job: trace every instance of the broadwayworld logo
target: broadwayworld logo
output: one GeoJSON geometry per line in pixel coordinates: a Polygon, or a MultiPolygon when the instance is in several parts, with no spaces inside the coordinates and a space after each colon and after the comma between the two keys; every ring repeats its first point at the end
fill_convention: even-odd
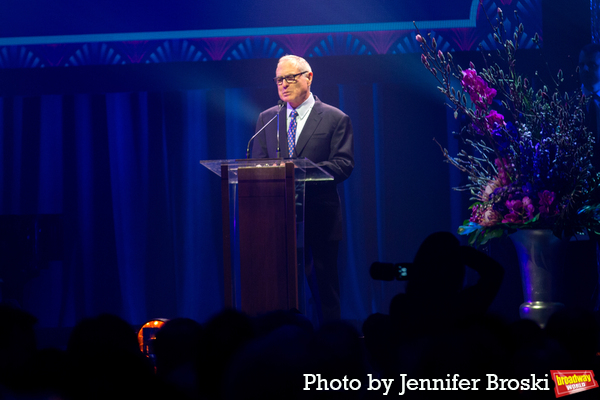
{"type": "Polygon", "coordinates": [[[598,388],[598,384],[594,377],[593,371],[575,370],[551,370],[551,374],[555,384],[555,393],[557,398],[568,395],[595,388],[598,388]]]}

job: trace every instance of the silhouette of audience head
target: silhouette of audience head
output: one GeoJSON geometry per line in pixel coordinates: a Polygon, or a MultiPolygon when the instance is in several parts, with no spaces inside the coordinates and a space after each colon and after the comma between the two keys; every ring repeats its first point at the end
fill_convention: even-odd
{"type": "Polygon", "coordinates": [[[256,336],[264,336],[286,325],[292,325],[302,329],[308,334],[313,332],[313,326],[309,319],[295,310],[275,310],[254,318],[254,327],[256,336]]]}
{"type": "Polygon", "coordinates": [[[331,379],[346,375],[350,378],[364,379],[366,372],[363,345],[360,339],[358,331],[350,325],[342,321],[331,321],[321,326],[314,335],[310,345],[310,354],[311,362],[314,366],[313,370],[331,379]]]}
{"type": "Polygon", "coordinates": [[[98,399],[111,397],[124,398],[142,397],[147,398],[156,398],[159,392],[155,378],[154,369],[150,361],[140,350],[135,330],[124,320],[116,316],[108,314],[103,314],[97,317],[85,319],[78,323],[73,330],[67,345],[67,351],[72,369],[71,374],[73,383],[69,397],[77,398],[98,399]]]}
{"type": "Polygon", "coordinates": [[[201,357],[200,348],[203,341],[203,327],[197,322],[188,318],[176,318],[168,321],[158,330],[154,344],[154,354],[157,375],[168,388],[171,397],[177,395],[182,398],[195,399],[199,397],[199,377],[197,373],[197,364],[201,357]]]}
{"type": "Polygon", "coordinates": [[[389,316],[375,314],[369,317],[363,325],[366,345],[375,368],[385,376],[392,377],[401,371],[437,374],[442,370],[433,368],[431,363],[437,359],[447,368],[454,363],[454,369],[471,373],[471,366],[488,366],[485,358],[479,357],[480,353],[501,353],[502,341],[493,332],[503,324],[494,319],[484,319],[485,313],[499,290],[504,272],[503,267],[486,254],[469,246],[461,246],[457,237],[448,232],[437,232],[428,236],[419,246],[410,270],[405,293],[400,293],[393,298],[390,304],[389,316]],[[464,283],[467,267],[479,274],[478,281],[466,287],[464,283]],[[464,356],[456,361],[451,358],[462,352],[464,356]],[[439,351],[445,346],[450,346],[451,350],[439,351]]]}
{"type": "Polygon", "coordinates": [[[67,347],[68,352],[75,356],[92,354],[97,355],[104,351],[119,351],[131,353],[136,353],[140,351],[136,333],[134,329],[124,320],[117,316],[109,314],[102,314],[96,317],[83,319],[76,325],[71,334],[67,347]]]}
{"type": "Polygon", "coordinates": [[[395,344],[399,339],[395,333],[391,319],[389,315],[381,313],[374,313],[367,317],[362,326],[362,331],[364,335],[364,345],[369,359],[369,363],[374,370],[381,373],[391,371],[395,364],[397,355],[394,350],[396,346],[395,344]]]}
{"type": "MultiPolygon", "coordinates": [[[[305,391],[305,374],[319,374],[322,379],[358,379],[365,386],[368,372],[376,371],[379,378],[395,378],[391,391],[398,393],[398,373],[408,374],[410,378],[444,379],[451,373],[469,379],[485,379],[485,374],[495,373],[504,378],[528,379],[533,374],[542,377],[552,368],[598,370],[597,352],[600,329],[592,313],[584,310],[566,308],[554,314],[544,330],[532,321],[520,320],[510,325],[485,313],[502,280],[503,268],[485,253],[461,244],[453,234],[439,231],[427,237],[417,250],[406,293],[398,294],[391,303],[389,315],[377,313],[368,317],[363,324],[364,341],[355,327],[340,321],[327,323],[315,331],[306,318],[293,311],[276,311],[254,318],[235,310],[224,310],[202,325],[189,318],[170,319],[157,333],[155,345],[156,375],[150,362],[140,351],[135,330],[121,318],[106,314],[83,320],[73,330],[65,353],[55,351],[37,352],[20,376],[35,377],[38,386],[69,399],[121,398],[226,399],[253,398],[368,398],[381,394],[362,391],[305,391]],[[466,267],[479,273],[479,280],[467,287],[463,285],[466,267]],[[68,382],[59,380],[60,375],[68,377],[68,382]]],[[[0,339],[0,359],[0,372],[5,372],[19,364],[21,355],[35,352],[33,328],[36,319],[25,313],[0,307],[0,317],[4,316],[0,339]],[[20,350],[11,356],[8,346],[15,343],[20,350]]],[[[430,398],[431,392],[414,392],[406,395],[413,398],[430,398]]],[[[0,374],[0,397],[8,379],[0,374]]],[[[460,394],[480,398],[478,392],[460,394]]]]}
{"type": "Polygon", "coordinates": [[[302,373],[309,370],[307,363],[308,343],[309,339],[305,330],[295,325],[283,325],[249,342],[234,355],[223,377],[222,394],[223,398],[235,400],[242,398],[253,399],[278,399],[299,398],[303,395],[302,390],[302,373]]]}
{"type": "Polygon", "coordinates": [[[167,321],[156,334],[156,339],[154,345],[154,352],[156,359],[156,365],[157,373],[161,375],[168,375],[182,366],[186,364],[195,364],[199,355],[199,348],[203,338],[203,328],[199,323],[189,318],[177,318],[167,321]]]}
{"type": "Polygon", "coordinates": [[[200,384],[199,390],[202,396],[209,398],[219,398],[222,392],[225,376],[234,356],[255,338],[255,334],[251,319],[245,313],[232,309],[226,309],[209,319],[204,326],[204,340],[201,346],[198,367],[198,373],[200,384]]]}
{"type": "Polygon", "coordinates": [[[30,359],[34,356],[36,349],[36,342],[34,329],[37,319],[29,313],[9,305],[0,304],[0,386],[5,385],[12,387],[19,386],[22,372],[30,359]]]}
{"type": "Polygon", "coordinates": [[[448,232],[437,232],[428,236],[422,243],[416,253],[410,273],[410,277],[407,286],[407,294],[426,294],[434,296],[445,296],[450,293],[457,293],[462,288],[465,275],[465,267],[460,251],[460,243],[454,235],[448,232]]]}

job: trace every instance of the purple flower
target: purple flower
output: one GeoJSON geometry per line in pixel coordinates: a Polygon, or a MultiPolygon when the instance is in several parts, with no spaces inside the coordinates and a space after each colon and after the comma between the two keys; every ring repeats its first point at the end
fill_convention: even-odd
{"type": "Polygon", "coordinates": [[[523,223],[523,222],[517,214],[513,212],[510,213],[504,216],[502,223],[523,223]]]}
{"type": "Polygon", "coordinates": [[[477,75],[475,70],[470,68],[462,71],[463,76],[461,80],[461,84],[463,88],[469,95],[471,100],[478,109],[486,109],[492,102],[497,93],[496,89],[489,88],[484,79],[477,75]]]}
{"type": "Polygon", "coordinates": [[[507,200],[505,204],[510,211],[518,214],[522,214],[523,212],[523,201],[521,200],[507,200]]]}
{"type": "Polygon", "coordinates": [[[555,203],[555,193],[547,190],[542,191],[544,192],[538,193],[539,199],[539,207],[540,213],[544,216],[549,216],[556,215],[558,212],[557,205],[553,203],[555,203]]]}
{"type": "Polygon", "coordinates": [[[504,117],[501,113],[500,115],[496,110],[491,110],[487,116],[485,117],[488,128],[491,131],[504,127],[506,124],[504,121],[504,117]]]}
{"type": "Polygon", "coordinates": [[[479,219],[478,213],[479,205],[475,205],[472,207],[472,211],[471,216],[469,219],[470,222],[473,222],[478,223],[479,219]]]}
{"type": "Polygon", "coordinates": [[[530,198],[526,196],[521,200],[507,200],[505,204],[509,210],[509,214],[505,215],[502,222],[505,223],[523,223],[533,218],[535,209],[530,198]]]}
{"type": "Polygon", "coordinates": [[[523,204],[524,212],[526,217],[525,221],[532,219],[534,217],[535,207],[532,203],[532,201],[529,197],[525,196],[523,199],[523,204]]]}

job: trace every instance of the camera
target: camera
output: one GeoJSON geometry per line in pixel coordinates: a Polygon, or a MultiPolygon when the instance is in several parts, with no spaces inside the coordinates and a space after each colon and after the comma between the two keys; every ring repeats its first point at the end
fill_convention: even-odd
{"type": "Polygon", "coordinates": [[[373,262],[370,267],[370,275],[372,279],[376,280],[389,281],[396,280],[401,281],[405,281],[409,279],[410,275],[409,271],[410,271],[412,263],[391,263],[373,262]]]}

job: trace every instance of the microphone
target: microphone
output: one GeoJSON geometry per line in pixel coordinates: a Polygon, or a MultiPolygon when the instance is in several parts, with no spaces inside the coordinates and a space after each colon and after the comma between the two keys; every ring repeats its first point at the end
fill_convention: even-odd
{"type": "Polygon", "coordinates": [[[285,102],[279,99],[278,104],[278,109],[276,115],[272,118],[260,129],[251,137],[248,143],[247,147],[247,151],[246,155],[248,160],[250,153],[250,145],[253,140],[260,133],[274,120],[276,119],[278,120],[277,127],[277,151],[276,149],[277,158],[279,158],[279,151],[280,153],[279,144],[279,114],[281,110],[285,104],[285,102]]]}
{"type": "Polygon", "coordinates": [[[373,262],[370,267],[370,275],[373,280],[391,281],[395,279],[400,281],[409,279],[408,272],[409,268],[414,264],[410,263],[399,263],[395,264],[391,263],[373,262]]]}

